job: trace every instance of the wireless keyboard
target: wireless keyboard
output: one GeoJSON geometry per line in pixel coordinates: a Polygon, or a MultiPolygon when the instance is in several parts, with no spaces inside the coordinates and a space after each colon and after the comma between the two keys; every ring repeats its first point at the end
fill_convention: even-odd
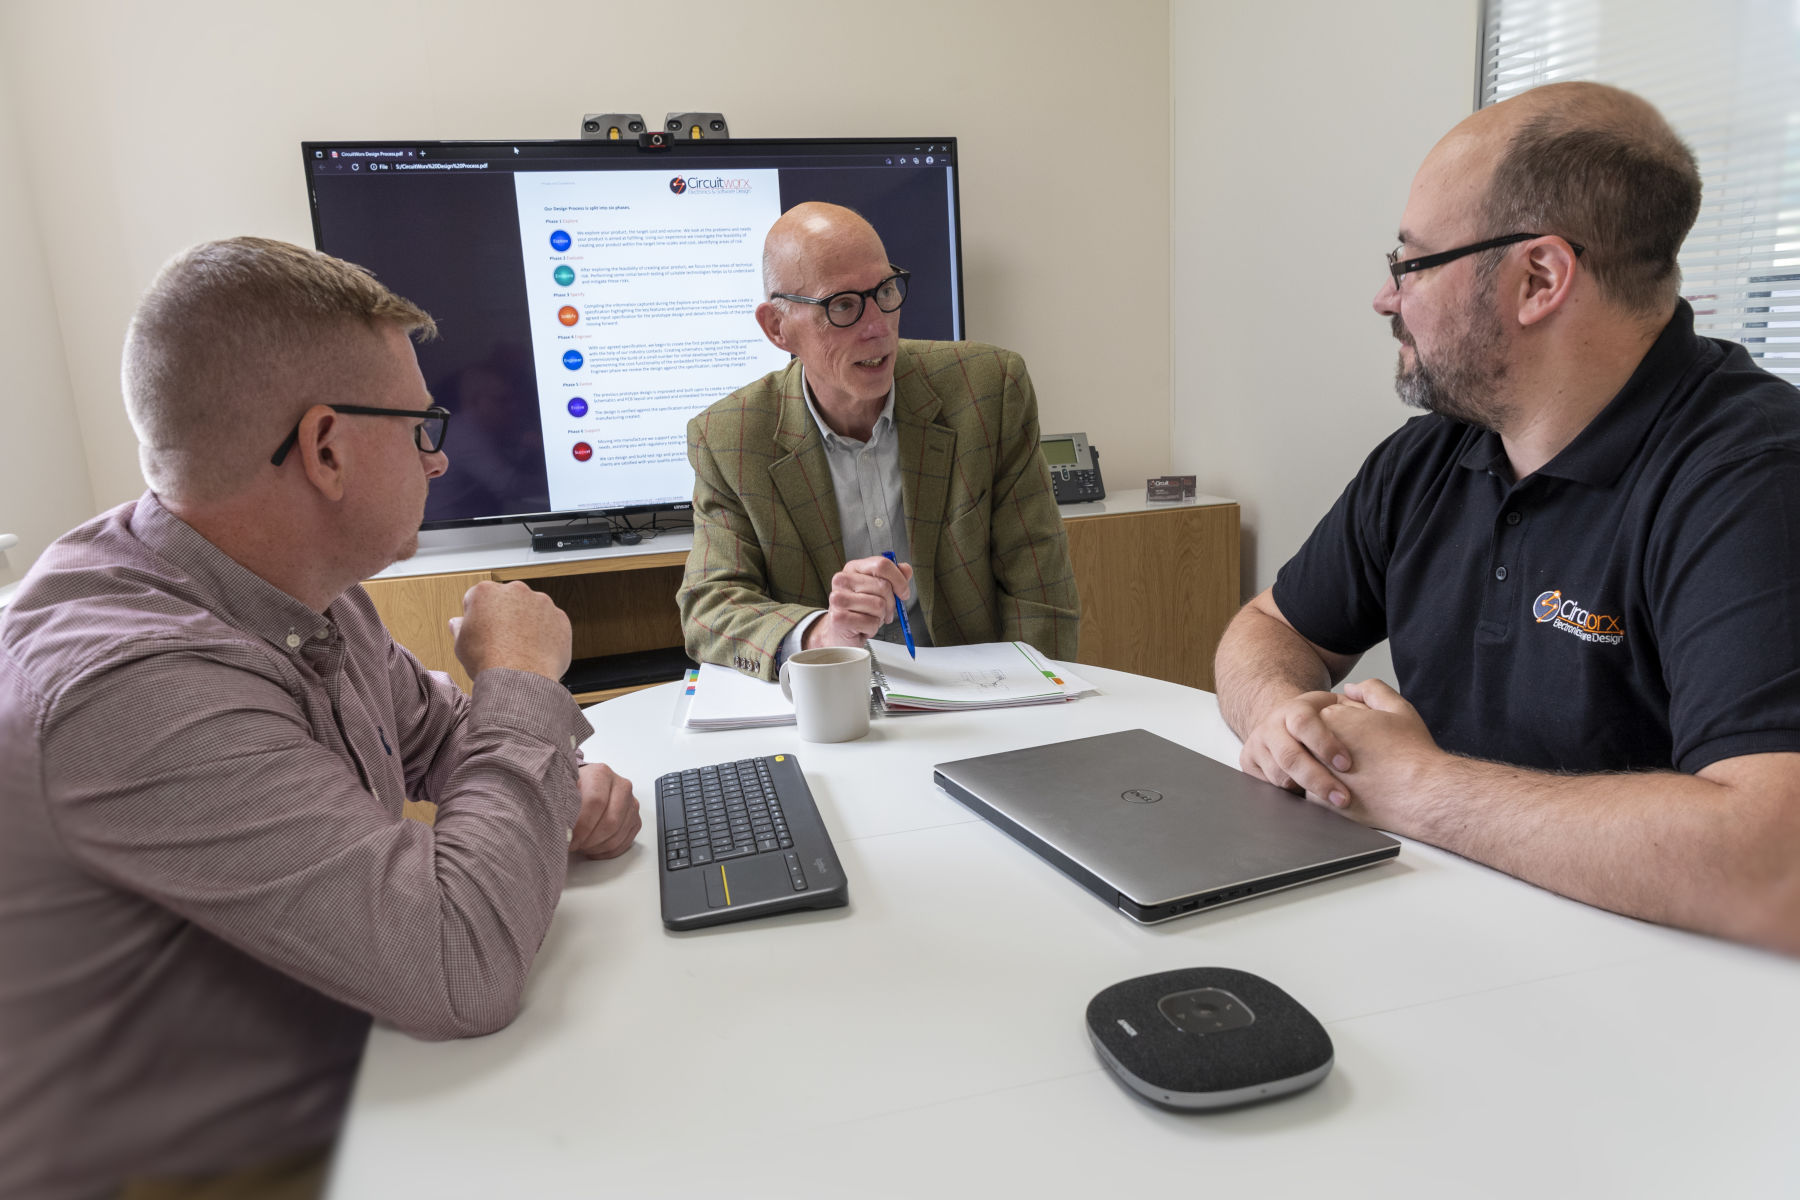
{"type": "Polygon", "coordinates": [[[665,774],[655,781],[661,857],[660,881],[663,924],[672,929],[691,929],[796,909],[843,906],[848,900],[847,881],[796,758],[778,753],[665,774]]]}

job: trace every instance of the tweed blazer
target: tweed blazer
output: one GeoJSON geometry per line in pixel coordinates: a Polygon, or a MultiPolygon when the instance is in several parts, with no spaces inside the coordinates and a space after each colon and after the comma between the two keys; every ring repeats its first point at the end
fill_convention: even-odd
{"type": "MultiPolygon", "coordinates": [[[[901,340],[896,358],[894,413],[915,589],[933,644],[1025,640],[1053,658],[1074,659],[1077,652],[1079,601],[1062,522],[1041,453],[1035,396],[1023,360],[1013,352],[980,343],[901,340]]],[[[678,596],[687,650],[695,660],[723,664],[766,679],[773,678],[779,646],[799,621],[826,606],[831,579],[846,561],[835,495],[821,435],[806,406],[798,360],[735,392],[694,417],[687,427],[689,457],[695,472],[695,539],[678,596]]]]}

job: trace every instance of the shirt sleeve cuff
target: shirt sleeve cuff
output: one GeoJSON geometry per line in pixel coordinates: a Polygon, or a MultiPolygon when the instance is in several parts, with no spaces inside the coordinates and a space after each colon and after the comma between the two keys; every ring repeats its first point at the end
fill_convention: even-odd
{"type": "Polygon", "coordinates": [[[502,728],[526,736],[550,741],[559,750],[574,757],[579,744],[594,731],[566,688],[559,683],[532,672],[495,668],[484,671],[475,678],[472,693],[471,725],[476,728],[502,728]]]}
{"type": "Polygon", "coordinates": [[[804,648],[804,639],[807,632],[814,622],[824,615],[824,610],[815,610],[799,622],[784,639],[778,648],[775,667],[778,672],[782,664],[794,654],[804,648]]]}

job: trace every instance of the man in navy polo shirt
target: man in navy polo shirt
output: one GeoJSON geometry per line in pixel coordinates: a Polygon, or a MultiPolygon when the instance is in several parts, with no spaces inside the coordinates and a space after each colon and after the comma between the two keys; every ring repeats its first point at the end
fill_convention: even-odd
{"type": "Polygon", "coordinates": [[[1469,117],[1433,148],[1414,180],[1388,278],[1373,303],[1400,342],[1397,391],[1425,411],[1381,444],[1295,557],[1230,625],[1216,660],[1222,711],[1244,741],[1243,768],[1367,823],[1441,846],[1575,898],[1616,911],[1800,953],[1800,392],[1758,368],[1741,346],[1694,335],[1692,310],[1680,296],[1676,253],[1699,212],[1700,183],[1692,155],[1653,108],[1632,94],[1593,84],[1553,84],[1469,117]],[[1329,691],[1382,638],[1389,638],[1401,693],[1375,679],[1329,691]]]}

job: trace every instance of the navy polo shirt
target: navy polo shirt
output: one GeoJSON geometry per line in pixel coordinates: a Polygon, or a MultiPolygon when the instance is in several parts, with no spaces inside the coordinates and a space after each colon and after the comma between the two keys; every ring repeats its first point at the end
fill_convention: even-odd
{"type": "Polygon", "coordinates": [[[1401,691],[1417,707],[1440,748],[1539,769],[1581,772],[1674,768],[1691,773],[1723,758],[1800,749],[1800,391],[1758,368],[1740,345],[1695,335],[1685,300],[1624,388],[1561,453],[1531,476],[1514,483],[1499,436],[1437,415],[1414,418],[1379,446],[1274,584],[1274,601],[1297,631],[1328,651],[1356,655],[1388,637],[1401,691]]]}

